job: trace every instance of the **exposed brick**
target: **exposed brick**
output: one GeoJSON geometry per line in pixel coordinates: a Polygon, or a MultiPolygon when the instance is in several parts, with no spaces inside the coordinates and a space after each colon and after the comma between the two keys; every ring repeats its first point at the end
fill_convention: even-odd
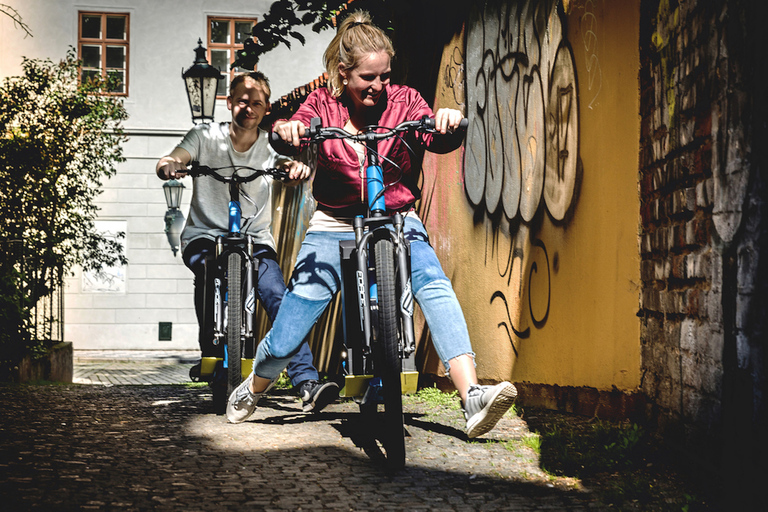
{"type": "Polygon", "coordinates": [[[690,318],[686,318],[681,322],[680,333],[680,347],[682,351],[691,353],[695,352],[695,349],[697,341],[697,335],[698,331],[697,326],[697,322],[690,318]]]}
{"type": "Polygon", "coordinates": [[[696,244],[702,246],[706,246],[710,245],[711,237],[711,220],[708,218],[704,219],[697,219],[693,221],[695,227],[694,228],[695,231],[694,238],[696,244]]]}
{"type": "Polygon", "coordinates": [[[641,295],[642,298],[641,307],[653,311],[660,311],[660,299],[659,292],[653,288],[649,287],[645,287],[642,292],[641,295]]]}
{"type": "Polygon", "coordinates": [[[685,313],[692,317],[700,317],[700,311],[706,311],[705,293],[704,293],[699,289],[693,288],[686,291],[686,306],[685,313]]]}
{"type": "Polygon", "coordinates": [[[641,277],[642,281],[647,282],[652,281],[655,277],[654,273],[655,263],[650,260],[643,260],[640,265],[641,267],[641,277]]]}
{"type": "Polygon", "coordinates": [[[696,184],[696,207],[703,208],[709,205],[710,201],[707,192],[706,183],[707,182],[703,181],[696,184]]]}

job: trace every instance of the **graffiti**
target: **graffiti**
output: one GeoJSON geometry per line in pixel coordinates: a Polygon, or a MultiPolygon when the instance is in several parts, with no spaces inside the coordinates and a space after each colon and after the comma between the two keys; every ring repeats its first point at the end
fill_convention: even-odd
{"type": "MultiPolygon", "coordinates": [[[[511,280],[515,263],[519,264],[518,272],[521,281],[525,272],[527,276],[527,303],[529,315],[534,327],[541,329],[546,323],[550,310],[551,286],[551,272],[548,252],[543,241],[537,239],[532,242],[532,247],[528,254],[529,259],[536,248],[543,257],[543,265],[542,274],[546,269],[546,287],[541,284],[534,286],[534,281],[539,275],[539,262],[534,259],[526,266],[526,253],[516,242],[504,258],[499,253],[500,261],[506,259],[505,265],[499,267],[501,277],[511,280]],[[534,289],[544,291],[545,306],[541,307],[541,303],[533,298],[534,289]]],[[[490,299],[490,305],[499,302],[503,307],[505,319],[497,324],[497,327],[504,330],[516,356],[519,354],[515,341],[529,338],[531,334],[530,327],[522,328],[520,319],[516,320],[512,312],[520,310],[511,306],[510,302],[514,304],[519,303],[517,299],[510,301],[504,290],[495,290],[490,299]]],[[[521,294],[523,288],[517,287],[521,294]]]]}
{"type": "Polygon", "coordinates": [[[490,301],[491,305],[496,299],[500,299],[504,305],[507,318],[507,321],[503,321],[498,324],[498,327],[505,329],[511,346],[516,356],[518,356],[518,351],[515,345],[515,338],[511,335],[514,334],[519,339],[527,339],[530,335],[530,328],[526,328],[523,332],[517,330],[514,326],[514,322],[511,315],[509,304],[503,292],[501,291],[495,291],[492,296],[490,301]]]}
{"type": "Polygon", "coordinates": [[[554,220],[564,220],[573,200],[578,164],[578,95],[573,54],[570,46],[563,38],[563,29],[555,0],[543,2],[503,0],[486,3],[482,10],[473,9],[467,27],[466,87],[468,127],[464,169],[464,185],[469,200],[477,207],[483,206],[490,215],[502,210],[507,219],[531,222],[543,202],[554,220]]]}
{"type": "MultiPolygon", "coordinates": [[[[669,44],[678,25],[679,7],[672,10],[669,0],[660,0],[656,18],[655,31],[651,38],[654,48],[661,56],[661,77],[655,77],[662,80],[662,87],[657,86],[655,90],[664,89],[665,105],[666,109],[662,123],[670,127],[674,121],[676,106],[675,88],[677,83],[677,77],[674,69],[675,65],[674,53],[676,49],[669,44]]],[[[656,155],[657,159],[662,157],[656,155]]]]}
{"type": "Polygon", "coordinates": [[[465,95],[464,88],[465,77],[464,76],[464,65],[463,54],[459,48],[454,47],[452,52],[450,61],[446,67],[443,74],[444,82],[444,86],[452,91],[454,100],[458,108],[463,108],[465,95]]]}
{"type": "Polygon", "coordinates": [[[594,6],[594,2],[590,0],[585,4],[585,11],[580,20],[582,27],[582,40],[584,44],[587,75],[587,89],[592,95],[587,107],[592,108],[602,88],[602,71],[597,54],[598,38],[596,30],[597,18],[592,10],[594,6]]]}
{"type": "MultiPolygon", "coordinates": [[[[486,220],[485,266],[498,274],[503,283],[492,289],[489,302],[500,317],[496,325],[505,335],[517,357],[520,340],[531,338],[533,329],[543,329],[550,317],[553,269],[546,243],[536,236],[541,212],[545,210],[554,221],[564,222],[573,206],[578,176],[581,172],[579,153],[579,96],[574,54],[567,40],[557,0],[490,0],[474,4],[465,27],[466,56],[462,59],[454,53],[443,71],[443,87],[455,89],[458,63],[464,63],[466,115],[469,121],[464,156],[464,191],[475,212],[476,222],[482,215],[486,220]]],[[[596,16],[591,12],[593,7],[589,1],[581,18],[586,31],[583,37],[590,101],[595,102],[602,87],[602,73],[597,54],[596,16]]]]}

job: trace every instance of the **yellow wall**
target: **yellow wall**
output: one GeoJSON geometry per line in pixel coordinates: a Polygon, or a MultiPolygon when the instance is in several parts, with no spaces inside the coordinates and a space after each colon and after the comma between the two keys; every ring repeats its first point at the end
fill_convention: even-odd
{"type": "Polygon", "coordinates": [[[639,302],[638,193],[639,111],[638,75],[639,0],[628,2],[569,2],[565,15],[538,2],[504,2],[495,11],[473,12],[461,32],[444,50],[434,107],[460,108],[471,121],[465,148],[448,155],[425,156],[422,214],[436,250],[463,306],[476,354],[479,379],[504,379],[541,384],[636,390],[640,380],[639,302]],[[547,26],[542,37],[534,27],[547,26]]]}

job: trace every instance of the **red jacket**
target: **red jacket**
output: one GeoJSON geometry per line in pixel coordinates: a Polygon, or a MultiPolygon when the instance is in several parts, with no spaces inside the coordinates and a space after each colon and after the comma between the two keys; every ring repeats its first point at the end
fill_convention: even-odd
{"type": "MultiPolygon", "coordinates": [[[[319,145],[317,168],[313,184],[313,193],[320,209],[343,216],[365,213],[366,207],[361,201],[361,185],[359,161],[355,150],[345,141],[339,139],[325,141],[319,145]]],[[[385,186],[397,182],[385,190],[386,207],[390,212],[408,210],[421,195],[417,185],[418,174],[411,167],[411,157],[405,144],[396,137],[378,143],[378,153],[397,164],[398,168],[383,158],[381,159],[385,186]]],[[[390,129],[403,121],[420,119],[425,115],[433,117],[432,110],[416,90],[406,86],[388,85],[384,96],[379,100],[384,109],[377,124],[390,129]]],[[[315,117],[321,117],[322,125],[343,128],[350,116],[342,98],[334,99],[326,88],[318,88],[309,95],[291,119],[300,121],[306,126],[310,126],[310,120],[315,117]]],[[[462,138],[417,134],[406,139],[413,150],[427,149],[433,152],[444,153],[454,150],[460,145],[462,138]]]]}

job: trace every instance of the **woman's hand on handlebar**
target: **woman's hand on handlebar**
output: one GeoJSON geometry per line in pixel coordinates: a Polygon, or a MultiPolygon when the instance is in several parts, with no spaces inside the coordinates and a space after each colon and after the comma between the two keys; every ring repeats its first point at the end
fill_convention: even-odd
{"type": "Polygon", "coordinates": [[[282,140],[296,147],[300,147],[300,139],[306,133],[306,128],[304,124],[298,121],[288,121],[282,120],[276,122],[273,128],[273,132],[279,135],[282,140]]]}
{"type": "Polygon", "coordinates": [[[442,134],[452,132],[458,129],[463,117],[462,113],[458,110],[446,108],[440,108],[435,114],[435,130],[442,134]]]}

